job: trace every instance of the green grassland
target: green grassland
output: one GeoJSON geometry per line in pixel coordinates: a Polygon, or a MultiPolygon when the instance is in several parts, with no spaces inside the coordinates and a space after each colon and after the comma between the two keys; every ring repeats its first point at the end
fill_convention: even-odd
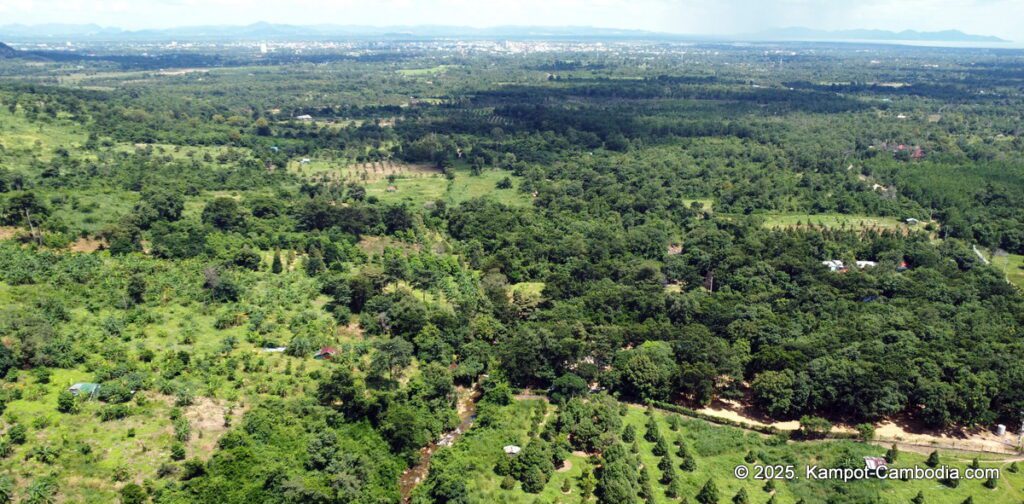
{"type": "Polygon", "coordinates": [[[694,198],[692,199],[683,199],[683,204],[689,207],[694,203],[699,203],[703,211],[709,211],[713,210],[714,206],[714,200],[710,198],[694,198]]]}
{"type": "Polygon", "coordinates": [[[20,109],[13,113],[6,107],[0,107],[0,159],[7,158],[7,168],[24,170],[28,168],[29,161],[34,158],[44,161],[49,160],[57,148],[72,149],[77,148],[84,144],[87,136],[82,126],[63,115],[55,117],[41,117],[34,121],[28,119],[20,109]]]}
{"type": "Polygon", "coordinates": [[[468,169],[456,169],[454,178],[450,180],[440,175],[418,178],[396,178],[393,185],[386,180],[380,180],[367,184],[367,194],[387,203],[407,203],[420,207],[429,202],[441,200],[453,206],[473,198],[487,198],[509,206],[526,206],[530,205],[529,196],[518,190],[520,180],[504,170],[487,170],[478,175],[471,175],[468,169]],[[513,183],[513,187],[508,189],[496,189],[497,182],[509,176],[513,183]],[[390,185],[394,186],[394,191],[387,190],[390,185]]]}
{"type": "Polygon", "coordinates": [[[1024,289],[1024,255],[1012,254],[994,256],[991,261],[992,265],[999,270],[1004,271],[1009,281],[1018,287],[1024,289]]]}
{"type": "Polygon", "coordinates": [[[450,68],[456,68],[452,65],[439,65],[434,67],[424,68],[403,69],[398,70],[398,74],[409,77],[418,77],[436,75],[444,72],[450,68]]]}
{"type": "MultiPolygon", "coordinates": [[[[982,485],[983,481],[962,480],[955,489],[935,481],[889,481],[871,480],[850,482],[811,480],[805,479],[804,466],[834,467],[845,458],[861,463],[864,456],[884,456],[884,447],[850,441],[794,442],[683,417],[678,431],[673,431],[668,420],[669,413],[657,411],[656,416],[661,431],[670,445],[674,463],[678,466],[680,460],[675,453],[674,442],[679,435],[696,458],[697,469],[693,473],[677,470],[683,494],[691,503],[708,478],[713,479],[719,491],[720,502],[728,502],[743,487],[754,503],[766,502],[771,495],[764,490],[765,481],[740,480],[731,475],[738,465],[793,465],[799,478],[792,481],[776,480],[774,495],[778,504],[792,504],[801,499],[808,503],[826,502],[833,493],[841,491],[859,502],[906,503],[922,491],[928,503],[959,504],[972,495],[975,502],[1019,502],[1024,496],[1024,475],[1008,471],[1010,463],[1002,456],[979,455],[981,468],[1001,468],[1002,474],[996,488],[991,490],[982,485]],[[749,450],[758,460],[753,464],[744,461],[749,450]]],[[[512,490],[500,489],[501,478],[492,471],[506,444],[526,445],[530,437],[528,432],[535,409],[545,409],[547,422],[555,421],[556,408],[540,400],[520,400],[487,415],[488,425],[474,427],[452,447],[435,454],[435,463],[464,474],[472,502],[515,503],[560,503],[597,502],[594,498],[583,501],[577,479],[584,469],[594,471],[596,459],[576,453],[568,457],[570,468],[555,472],[540,494],[525,493],[518,482],[512,490]],[[567,495],[560,490],[567,478],[572,489],[567,495]]],[[[633,425],[636,430],[640,461],[650,473],[657,503],[682,502],[665,496],[663,487],[659,482],[658,457],[652,454],[653,444],[642,438],[647,420],[643,407],[631,406],[623,419],[624,425],[633,425]]],[[[968,454],[940,453],[941,464],[966,470],[973,456],[968,454]]],[[[893,467],[925,466],[926,455],[902,451],[893,467]]]]}
{"type": "Polygon", "coordinates": [[[139,193],[111,188],[94,188],[96,189],[67,191],[62,192],[52,191],[41,195],[51,204],[53,218],[57,219],[72,232],[77,234],[83,232],[94,235],[110,225],[116,222],[123,216],[128,214],[139,200],[139,193]]]}

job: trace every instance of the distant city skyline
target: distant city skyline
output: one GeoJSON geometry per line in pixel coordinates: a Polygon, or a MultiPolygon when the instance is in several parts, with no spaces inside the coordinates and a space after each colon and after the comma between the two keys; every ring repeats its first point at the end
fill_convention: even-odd
{"type": "Polygon", "coordinates": [[[711,35],[741,34],[797,25],[826,30],[865,29],[937,31],[950,29],[1020,41],[1024,36],[1024,0],[677,0],[290,0],[286,2],[263,0],[0,0],[0,24],[93,24],[128,29],[164,28],[201,25],[241,25],[259,22],[295,24],[386,25],[460,25],[478,27],[510,25],[552,26],[584,26],[646,30],[678,34],[711,35]]]}

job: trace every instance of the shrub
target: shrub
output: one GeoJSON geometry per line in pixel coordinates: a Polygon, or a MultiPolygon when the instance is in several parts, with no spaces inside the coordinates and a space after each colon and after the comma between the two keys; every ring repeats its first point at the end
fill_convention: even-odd
{"type": "Polygon", "coordinates": [[[204,475],[206,471],[205,463],[201,460],[193,458],[183,463],[182,480],[189,480],[204,475]]]}
{"type": "Polygon", "coordinates": [[[800,431],[803,436],[809,438],[818,438],[823,437],[831,431],[832,425],[829,421],[821,417],[809,416],[804,415],[800,420],[800,431]]]}
{"type": "Polygon", "coordinates": [[[177,461],[184,460],[186,453],[185,448],[183,444],[179,442],[175,442],[170,449],[170,455],[171,459],[177,461]]]}
{"type": "Polygon", "coordinates": [[[79,412],[79,405],[74,394],[67,390],[64,390],[59,393],[57,400],[57,408],[59,412],[67,414],[73,414],[79,412]]]}
{"type": "Polygon", "coordinates": [[[24,444],[27,439],[27,428],[22,424],[14,424],[8,431],[7,435],[10,443],[15,444],[24,444]]]}
{"type": "Polygon", "coordinates": [[[855,426],[858,433],[860,440],[864,442],[868,442],[872,441],[875,437],[875,428],[873,424],[867,423],[862,423],[855,426]]]}
{"type": "Polygon", "coordinates": [[[129,483],[121,488],[120,493],[121,504],[142,504],[146,502],[147,498],[146,493],[140,485],[133,483],[129,483]]]}
{"type": "Polygon", "coordinates": [[[98,415],[101,421],[109,421],[121,419],[128,417],[131,413],[131,408],[124,404],[113,404],[105,407],[99,410],[98,415]]]}

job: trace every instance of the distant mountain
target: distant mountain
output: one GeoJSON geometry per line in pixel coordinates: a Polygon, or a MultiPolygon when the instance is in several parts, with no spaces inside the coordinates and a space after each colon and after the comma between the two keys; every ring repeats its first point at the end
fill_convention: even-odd
{"type": "Polygon", "coordinates": [[[222,41],[232,40],[271,41],[321,40],[353,38],[421,39],[452,38],[558,39],[575,38],[633,38],[637,39],[676,38],[680,36],[645,31],[586,27],[553,27],[503,26],[486,28],[434,25],[404,26],[318,25],[302,26],[261,22],[248,25],[234,26],[192,26],[163,29],[130,30],[94,25],[64,25],[56,24],[29,26],[17,24],[0,26],[0,37],[8,40],[27,41],[65,41],[70,40],[93,41],[222,41]]]}
{"type": "Polygon", "coordinates": [[[0,59],[5,58],[12,58],[18,56],[18,51],[5,44],[0,41],[0,59]]]}
{"type": "Polygon", "coordinates": [[[818,30],[801,27],[790,27],[761,32],[749,35],[744,38],[753,38],[763,40],[775,40],[798,41],[808,40],[819,41],[848,41],[852,40],[873,41],[917,41],[940,42],[1009,42],[1006,40],[992,36],[967,34],[958,30],[950,30],[931,32],[923,32],[912,30],[907,30],[898,32],[882,30],[860,29],[832,31],[818,30]]]}
{"type": "Polygon", "coordinates": [[[733,40],[774,41],[909,41],[976,42],[997,43],[1006,41],[997,37],[966,34],[956,30],[934,32],[867,30],[827,31],[796,27],[779,29],[750,34],[730,36],[684,35],[635,30],[573,26],[552,27],[530,26],[503,26],[480,28],[440,25],[394,26],[377,26],[325,24],[304,26],[261,22],[247,25],[224,25],[190,26],[161,29],[129,30],[92,24],[48,24],[31,26],[16,24],[0,26],[0,39],[9,41],[62,43],[66,41],[101,42],[156,42],[179,41],[215,42],[234,41],[319,41],[353,39],[407,40],[442,39],[568,40],[601,39],[675,41],[729,41],[733,40]]]}

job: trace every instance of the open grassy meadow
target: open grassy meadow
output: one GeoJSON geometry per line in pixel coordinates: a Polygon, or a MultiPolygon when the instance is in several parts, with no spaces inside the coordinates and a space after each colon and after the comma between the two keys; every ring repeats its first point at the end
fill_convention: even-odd
{"type": "Polygon", "coordinates": [[[1018,287],[1024,289],[1024,255],[1012,254],[1001,254],[992,258],[991,262],[994,267],[1003,271],[1009,281],[1018,287]]]}

